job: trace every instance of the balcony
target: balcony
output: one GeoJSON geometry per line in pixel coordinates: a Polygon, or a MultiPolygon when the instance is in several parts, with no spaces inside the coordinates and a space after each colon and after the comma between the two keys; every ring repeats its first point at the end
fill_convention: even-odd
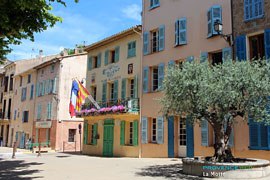
{"type": "Polygon", "coordinates": [[[102,101],[97,102],[100,107],[99,111],[98,108],[97,110],[93,103],[89,103],[82,105],[81,111],[80,112],[76,112],[76,116],[95,116],[108,114],[121,113],[138,113],[140,109],[139,106],[139,98],[128,98],[124,99],[120,99],[107,101],[106,102],[102,101]]]}

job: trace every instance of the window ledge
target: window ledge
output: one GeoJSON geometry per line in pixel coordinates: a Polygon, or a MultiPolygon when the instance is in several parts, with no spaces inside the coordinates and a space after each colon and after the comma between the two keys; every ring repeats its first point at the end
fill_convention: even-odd
{"type": "Polygon", "coordinates": [[[123,146],[135,146],[132,144],[126,144],[123,146]]]}
{"type": "Polygon", "coordinates": [[[245,19],[244,22],[247,23],[254,20],[259,19],[264,17],[264,14],[262,15],[248,19],[245,19]]]}
{"type": "Polygon", "coordinates": [[[180,47],[187,45],[187,42],[186,44],[182,44],[174,45],[175,48],[180,47]]]}
{"type": "Polygon", "coordinates": [[[128,56],[127,59],[130,59],[136,57],[136,55],[132,56],[128,56]]]}
{"type": "Polygon", "coordinates": [[[149,144],[159,144],[156,142],[151,142],[153,141],[149,142],[149,144]]]}
{"type": "Polygon", "coordinates": [[[155,5],[157,6],[153,6],[149,8],[149,11],[153,10],[161,6],[159,5],[155,5]]]}
{"type": "Polygon", "coordinates": [[[91,146],[95,146],[97,145],[91,144],[87,144],[86,145],[91,146]]]}
{"type": "Polygon", "coordinates": [[[269,148],[257,147],[250,147],[249,145],[249,149],[252,150],[259,150],[270,151],[270,146],[269,148]]]}

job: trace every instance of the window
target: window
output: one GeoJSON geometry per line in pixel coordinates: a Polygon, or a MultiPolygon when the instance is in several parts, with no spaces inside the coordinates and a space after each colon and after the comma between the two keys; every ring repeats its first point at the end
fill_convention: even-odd
{"type": "Polygon", "coordinates": [[[114,83],[112,83],[110,87],[111,87],[110,92],[110,99],[113,100],[114,98],[114,83]]]}
{"type": "Polygon", "coordinates": [[[9,77],[7,76],[5,76],[5,80],[4,81],[5,85],[4,92],[7,92],[8,90],[8,85],[9,77]]]}
{"type": "Polygon", "coordinates": [[[23,122],[28,122],[29,111],[23,111],[22,123],[23,122]]]}
{"type": "Polygon", "coordinates": [[[156,118],[152,118],[151,134],[151,140],[152,142],[156,142],[157,140],[157,123],[156,118]]]}
{"type": "Polygon", "coordinates": [[[94,138],[94,125],[89,126],[91,127],[91,133],[90,144],[93,144],[95,136],[94,138]]]}
{"type": "Polygon", "coordinates": [[[97,141],[98,137],[97,136],[98,124],[96,123],[92,125],[90,125],[86,123],[84,125],[84,144],[93,145],[97,145],[97,141]]]}
{"type": "Polygon", "coordinates": [[[76,134],[76,129],[69,129],[68,143],[69,142],[75,142],[76,134]]]}
{"type": "Polygon", "coordinates": [[[97,87],[93,86],[95,87],[92,87],[92,89],[93,99],[96,100],[97,92],[97,87]]]}
{"type": "Polygon", "coordinates": [[[265,57],[265,43],[264,34],[259,34],[261,35],[257,35],[255,36],[249,37],[250,56],[250,59],[253,60],[257,60],[261,59],[265,57]]]}
{"type": "Polygon", "coordinates": [[[47,108],[47,119],[51,119],[51,115],[52,103],[48,103],[47,108]]]}
{"type": "Polygon", "coordinates": [[[34,87],[33,83],[31,86],[30,99],[30,100],[33,99],[34,87]]]}
{"type": "Polygon", "coordinates": [[[130,98],[135,98],[134,85],[134,79],[131,79],[130,82],[130,98]]]}
{"type": "Polygon", "coordinates": [[[13,89],[13,84],[14,74],[11,74],[10,77],[9,90],[10,91],[14,90],[13,89]]]}
{"type": "Polygon", "coordinates": [[[27,83],[31,83],[31,74],[28,74],[28,78],[27,83]]]}
{"type": "Polygon", "coordinates": [[[109,53],[111,54],[110,57],[111,57],[110,60],[111,58],[110,63],[114,63],[115,61],[115,50],[113,50],[109,53]]]}
{"type": "Polygon", "coordinates": [[[186,144],[186,138],[187,140],[186,135],[187,137],[186,130],[186,119],[182,118],[180,118],[179,127],[179,145],[181,146],[185,146],[186,144]]]}
{"type": "Polygon", "coordinates": [[[175,46],[187,44],[187,19],[185,18],[181,18],[183,19],[176,20],[175,25],[175,46]]]}
{"type": "Polygon", "coordinates": [[[259,18],[263,17],[263,0],[245,0],[244,3],[244,11],[245,21],[253,20],[259,18]]]}
{"type": "Polygon", "coordinates": [[[14,120],[16,120],[17,112],[17,110],[15,110],[14,113],[14,120]]]}
{"type": "Polygon", "coordinates": [[[160,6],[160,0],[150,0],[150,9],[152,9],[160,6]]]}
{"type": "Polygon", "coordinates": [[[21,101],[25,101],[26,100],[27,92],[27,87],[23,88],[21,88],[21,101]]]}
{"type": "Polygon", "coordinates": [[[152,68],[152,91],[156,91],[158,88],[158,68],[156,67],[157,68],[152,68]]]}
{"type": "Polygon", "coordinates": [[[223,60],[222,62],[222,52],[216,52],[218,53],[214,53],[210,54],[212,55],[212,66],[219,65],[217,64],[222,64],[223,60]]]}
{"type": "Polygon", "coordinates": [[[41,77],[45,76],[44,75],[44,69],[41,69],[41,77]]]}
{"type": "Polygon", "coordinates": [[[159,45],[158,42],[158,31],[154,31],[153,33],[152,31],[152,39],[151,42],[152,40],[151,46],[152,44],[152,53],[158,52],[159,47],[157,46],[159,45]]]}
{"type": "Polygon", "coordinates": [[[98,57],[96,56],[94,57],[93,58],[93,65],[92,63],[93,67],[91,68],[97,68],[98,66],[98,57]]]}
{"type": "Polygon", "coordinates": [[[129,144],[133,144],[133,122],[130,122],[129,125],[129,144]]]}
{"type": "Polygon", "coordinates": [[[220,21],[218,22],[222,23],[222,9],[220,5],[215,5],[217,6],[212,6],[207,12],[207,36],[209,37],[213,37],[211,36],[219,34],[214,30],[214,24],[216,21],[220,21]]]}
{"type": "Polygon", "coordinates": [[[135,57],[136,55],[136,41],[134,41],[129,43],[128,44],[128,54],[127,58],[135,57]]]}
{"type": "Polygon", "coordinates": [[[22,85],[22,80],[23,80],[22,76],[20,76],[20,88],[22,85]]]}
{"type": "Polygon", "coordinates": [[[51,66],[51,73],[53,73],[55,68],[55,65],[53,63],[51,66]]]}

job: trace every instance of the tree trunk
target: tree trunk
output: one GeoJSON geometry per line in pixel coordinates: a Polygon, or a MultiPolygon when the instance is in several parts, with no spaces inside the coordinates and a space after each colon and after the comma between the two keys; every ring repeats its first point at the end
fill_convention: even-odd
{"type": "Polygon", "coordinates": [[[214,150],[215,148],[215,153],[212,160],[218,162],[232,162],[234,158],[231,152],[231,150],[229,144],[229,135],[231,131],[231,127],[228,126],[227,128],[227,132],[225,134],[224,126],[223,124],[219,124],[214,127],[215,139],[214,150]]]}

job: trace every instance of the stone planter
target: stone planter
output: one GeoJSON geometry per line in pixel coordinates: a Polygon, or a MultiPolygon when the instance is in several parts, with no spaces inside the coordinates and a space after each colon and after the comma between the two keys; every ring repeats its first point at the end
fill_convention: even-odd
{"type": "Polygon", "coordinates": [[[199,158],[184,158],[183,161],[183,173],[191,175],[206,177],[214,178],[233,179],[241,179],[260,178],[270,176],[270,169],[269,162],[268,160],[254,159],[246,159],[245,158],[246,162],[234,163],[218,163],[206,161],[199,158]]]}

